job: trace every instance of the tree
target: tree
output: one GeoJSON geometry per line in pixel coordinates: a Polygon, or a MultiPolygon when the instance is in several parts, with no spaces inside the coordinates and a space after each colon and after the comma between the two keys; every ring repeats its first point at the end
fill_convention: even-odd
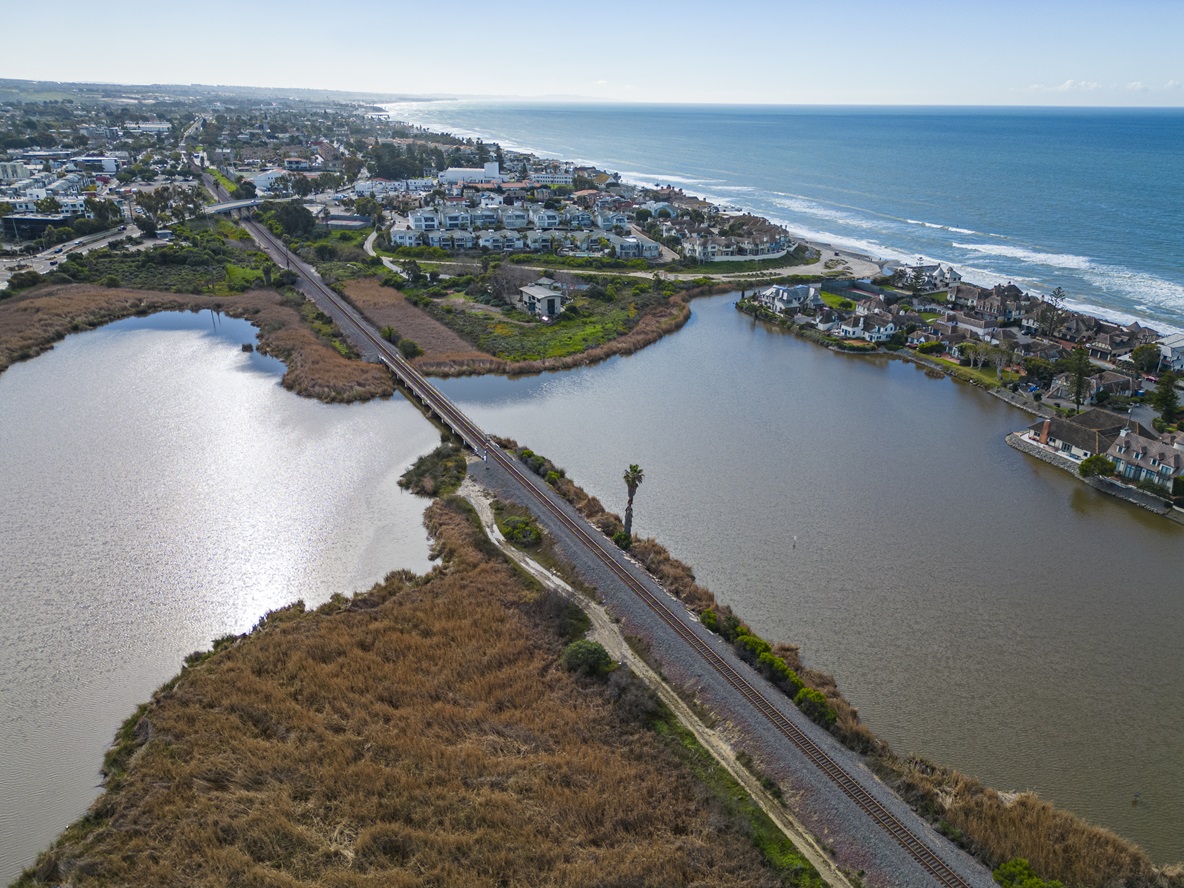
{"type": "Polygon", "coordinates": [[[1085,400],[1089,389],[1089,380],[1093,369],[1089,359],[1088,353],[1084,347],[1078,346],[1071,351],[1067,360],[1068,371],[1072,376],[1072,393],[1075,406],[1078,411],[1085,400]]]}
{"type": "Polygon", "coordinates": [[[624,523],[624,531],[627,536],[632,537],[633,504],[635,493],[644,480],[644,471],[636,464],[631,464],[623,475],[623,479],[627,487],[628,497],[624,523]]]}
{"type": "Polygon", "coordinates": [[[1082,478],[1087,478],[1095,476],[1111,476],[1115,474],[1115,468],[1113,463],[1103,454],[1095,454],[1083,460],[1080,464],[1078,469],[1079,473],[1082,478]]]}
{"type": "Polygon", "coordinates": [[[355,154],[349,154],[342,162],[342,172],[346,182],[352,182],[356,180],[364,164],[362,158],[355,154]]]}
{"type": "Polygon", "coordinates": [[[57,198],[51,196],[35,201],[34,205],[37,212],[45,214],[56,213],[61,212],[61,205],[57,198]]]}
{"type": "Polygon", "coordinates": [[[313,191],[314,187],[313,182],[304,176],[297,176],[292,179],[291,184],[293,192],[298,196],[303,198],[309,196],[313,191]]]}
{"type": "Polygon", "coordinates": [[[315,229],[315,219],[312,213],[304,206],[295,202],[283,202],[274,205],[274,217],[281,227],[285,234],[292,236],[309,234],[315,229]]]}
{"type": "Polygon", "coordinates": [[[521,288],[530,285],[536,278],[537,272],[507,263],[503,263],[490,275],[489,285],[492,295],[508,304],[513,304],[521,288]]]}
{"type": "Polygon", "coordinates": [[[1159,378],[1156,389],[1152,397],[1152,404],[1159,411],[1162,421],[1169,424],[1174,422],[1179,408],[1179,397],[1175,387],[1176,381],[1176,375],[1170,371],[1162,374],[1159,378]]]}
{"type": "Polygon", "coordinates": [[[1136,368],[1141,372],[1146,373],[1150,373],[1158,367],[1161,355],[1158,346],[1151,344],[1144,344],[1136,347],[1131,354],[1131,358],[1136,368]]]}

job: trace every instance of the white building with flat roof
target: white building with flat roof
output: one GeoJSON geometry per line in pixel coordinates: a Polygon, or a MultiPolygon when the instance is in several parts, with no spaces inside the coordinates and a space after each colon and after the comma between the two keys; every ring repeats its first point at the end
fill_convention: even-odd
{"type": "Polygon", "coordinates": [[[438,181],[445,185],[453,185],[467,183],[496,183],[502,181],[499,162],[493,161],[485,164],[483,168],[450,168],[438,173],[438,181]]]}

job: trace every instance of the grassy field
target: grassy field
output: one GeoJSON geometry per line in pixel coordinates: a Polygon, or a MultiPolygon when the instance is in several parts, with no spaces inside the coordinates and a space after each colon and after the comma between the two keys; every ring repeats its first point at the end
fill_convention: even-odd
{"type": "Polygon", "coordinates": [[[186,669],[128,721],[107,764],[107,791],[16,884],[124,885],[367,886],[818,885],[817,876],[790,858],[679,736],[654,728],[654,705],[636,694],[613,694],[615,680],[578,679],[561,666],[563,644],[556,606],[510,567],[478,530],[466,505],[438,500],[426,517],[445,565],[423,579],[400,571],[357,600],[337,597],[312,613],[299,604],[266,616],[248,637],[221,639],[212,654],[192,656],[186,669]]]}
{"type": "Polygon", "coordinates": [[[954,375],[969,381],[974,381],[991,388],[1020,379],[1019,373],[1004,370],[1001,382],[993,366],[985,366],[981,369],[968,366],[962,366],[956,361],[945,358],[933,356],[926,356],[930,360],[945,367],[954,375]]]}
{"type": "Polygon", "coordinates": [[[666,270],[683,274],[719,275],[769,271],[777,269],[807,264],[815,259],[790,254],[776,259],[766,259],[710,262],[671,268],[666,270]]]}

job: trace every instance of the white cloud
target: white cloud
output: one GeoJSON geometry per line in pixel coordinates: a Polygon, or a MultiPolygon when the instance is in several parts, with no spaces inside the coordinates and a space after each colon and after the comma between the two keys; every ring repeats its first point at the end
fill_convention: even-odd
{"type": "Polygon", "coordinates": [[[1184,83],[1179,80],[1174,79],[1168,81],[1164,86],[1164,88],[1169,89],[1179,89],[1184,87],[1184,83]]]}
{"type": "Polygon", "coordinates": [[[1101,84],[1091,81],[1081,81],[1069,79],[1063,83],[1051,86],[1042,84],[1034,84],[1029,87],[1029,90],[1035,92],[1058,92],[1063,93],[1079,91],[1092,91],[1101,89],[1101,84]]]}
{"type": "Polygon", "coordinates": [[[596,85],[608,85],[609,81],[602,79],[594,81],[595,86],[596,85]]]}
{"type": "Polygon", "coordinates": [[[1145,92],[1150,89],[1142,81],[1135,81],[1127,84],[1125,88],[1129,91],[1138,92],[1145,92]]]}

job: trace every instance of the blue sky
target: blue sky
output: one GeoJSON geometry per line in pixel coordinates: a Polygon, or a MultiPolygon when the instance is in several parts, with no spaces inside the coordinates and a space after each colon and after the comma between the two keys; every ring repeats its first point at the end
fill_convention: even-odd
{"type": "Polygon", "coordinates": [[[1130,0],[1123,2],[1040,0],[935,0],[798,2],[598,0],[594,3],[518,0],[508,4],[454,0],[447,3],[359,0],[337,4],[291,0],[284,2],[125,3],[116,15],[100,14],[94,4],[62,0],[54,4],[49,28],[35,36],[9,35],[0,64],[0,77],[138,83],[205,83],[360,90],[395,93],[570,97],[649,102],[833,104],[1184,106],[1184,1],[1130,0]]]}

